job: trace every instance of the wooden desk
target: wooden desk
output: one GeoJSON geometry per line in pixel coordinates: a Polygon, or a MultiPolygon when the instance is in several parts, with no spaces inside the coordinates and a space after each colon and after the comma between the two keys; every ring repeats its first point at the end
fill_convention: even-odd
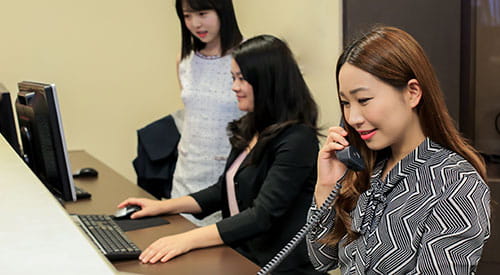
{"type": "MultiPolygon", "coordinates": [[[[83,151],[73,151],[69,154],[72,167],[74,170],[85,167],[92,167],[98,170],[99,174],[98,179],[75,179],[75,184],[92,194],[92,199],[66,203],[65,208],[69,213],[84,214],[112,214],[117,210],[116,205],[123,200],[129,197],[141,197],[154,198],[139,187],[120,175],[104,164],[83,151]]],[[[144,274],[222,274],[226,275],[235,274],[240,275],[257,273],[259,267],[228,246],[220,246],[210,248],[195,250],[173,259],[166,263],[148,264],[142,264],[137,260],[113,262],[116,270],[144,274]]],[[[155,240],[163,236],[184,232],[195,227],[192,223],[179,215],[172,215],[166,217],[170,224],[126,232],[127,236],[143,250],[155,240]]]]}

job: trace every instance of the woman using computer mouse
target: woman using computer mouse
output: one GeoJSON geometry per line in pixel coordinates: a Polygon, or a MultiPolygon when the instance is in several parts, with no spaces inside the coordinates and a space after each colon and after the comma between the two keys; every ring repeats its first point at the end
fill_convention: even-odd
{"type": "MultiPolygon", "coordinates": [[[[180,234],[164,237],[156,241],[143,251],[139,259],[144,263],[166,262],[176,256],[194,249],[224,244],[229,245],[257,264],[263,266],[288,242],[303,224],[311,201],[316,177],[316,158],[319,147],[317,136],[317,107],[303,78],[290,50],[284,42],[272,36],[262,35],[247,40],[234,50],[231,71],[233,78],[233,89],[238,100],[238,107],[248,113],[240,119],[229,123],[232,148],[224,173],[216,184],[198,192],[179,198],[162,201],[131,198],[120,203],[118,207],[124,207],[131,204],[141,206],[142,210],[133,214],[132,218],[156,215],[164,213],[193,213],[200,218],[221,209],[224,219],[215,224],[199,228],[180,234]]],[[[276,270],[276,274],[286,273],[295,274],[322,274],[314,270],[307,256],[305,242],[302,242],[276,270]]]]}
{"type": "Polygon", "coordinates": [[[318,178],[311,215],[316,211],[346,172],[346,167],[336,158],[336,153],[350,144],[359,149],[368,169],[360,172],[348,172],[335,202],[321,218],[319,224],[308,234],[307,241],[311,260],[317,269],[324,271],[340,267],[342,274],[475,274],[483,246],[490,233],[490,190],[485,182],[486,172],[484,163],[479,153],[461,137],[448,113],[436,75],[421,46],[407,33],[399,29],[390,27],[380,27],[372,30],[346,48],[338,60],[336,74],[339,101],[346,128],[332,127],[318,157],[318,178]]]}

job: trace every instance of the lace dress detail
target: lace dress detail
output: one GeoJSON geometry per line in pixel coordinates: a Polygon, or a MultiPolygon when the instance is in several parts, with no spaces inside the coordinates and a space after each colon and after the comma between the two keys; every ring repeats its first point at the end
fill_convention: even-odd
{"type": "MultiPolygon", "coordinates": [[[[226,129],[229,122],[241,117],[244,113],[238,109],[236,97],[231,89],[232,83],[230,69],[231,55],[216,58],[204,56],[198,53],[193,53],[179,63],[179,76],[182,87],[181,96],[185,110],[181,137],[178,148],[179,154],[173,180],[172,198],[183,196],[203,189],[215,183],[223,172],[227,157],[230,151],[230,145],[226,129]]],[[[205,225],[214,223],[221,219],[220,211],[206,218],[201,223],[190,216],[186,217],[198,225],[205,225]]]]}

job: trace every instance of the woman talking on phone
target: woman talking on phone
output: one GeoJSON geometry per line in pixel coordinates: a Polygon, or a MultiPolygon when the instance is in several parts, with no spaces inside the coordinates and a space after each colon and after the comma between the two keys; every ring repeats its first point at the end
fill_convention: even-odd
{"type": "Polygon", "coordinates": [[[484,243],[489,236],[490,196],[489,189],[485,182],[486,174],[484,162],[478,153],[461,137],[448,113],[435,73],[421,46],[408,33],[396,28],[379,26],[349,46],[340,57],[337,64],[336,77],[342,115],[346,123],[345,128],[333,127],[329,129],[327,139],[318,156],[318,177],[311,214],[323,203],[336,184],[344,175],[346,168],[336,157],[336,152],[350,145],[358,148],[368,169],[361,172],[347,171],[337,199],[315,228],[307,236],[309,255],[314,266],[319,270],[328,270],[340,267],[342,274],[470,274],[476,271],[484,243]]]}

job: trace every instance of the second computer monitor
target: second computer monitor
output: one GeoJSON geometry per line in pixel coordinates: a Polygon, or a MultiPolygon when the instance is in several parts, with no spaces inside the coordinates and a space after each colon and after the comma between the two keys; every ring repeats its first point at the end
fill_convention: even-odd
{"type": "Polygon", "coordinates": [[[66,201],[76,201],[76,196],[75,189],[68,157],[64,134],[56,91],[54,84],[48,84],[24,81],[18,84],[19,90],[16,102],[16,107],[23,150],[23,157],[33,171],[52,193],[66,201]]]}

